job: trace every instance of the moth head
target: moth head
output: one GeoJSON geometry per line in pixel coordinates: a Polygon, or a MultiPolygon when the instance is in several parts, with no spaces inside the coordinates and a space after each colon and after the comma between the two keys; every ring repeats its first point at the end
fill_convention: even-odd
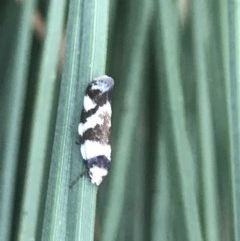
{"type": "Polygon", "coordinates": [[[95,164],[94,166],[89,169],[89,176],[91,180],[92,183],[98,185],[100,185],[103,179],[103,177],[107,175],[108,174],[108,170],[105,168],[96,166],[95,164]]]}
{"type": "Polygon", "coordinates": [[[101,92],[102,93],[108,92],[109,91],[113,88],[114,82],[112,78],[106,75],[102,76],[101,76],[94,79],[93,80],[91,83],[91,90],[97,90],[101,92]]]}
{"type": "Polygon", "coordinates": [[[114,85],[114,80],[110,77],[106,75],[102,76],[101,76],[94,79],[93,80],[89,85],[86,91],[86,94],[89,96],[92,101],[98,104],[98,103],[110,98],[110,93],[114,85]]]}

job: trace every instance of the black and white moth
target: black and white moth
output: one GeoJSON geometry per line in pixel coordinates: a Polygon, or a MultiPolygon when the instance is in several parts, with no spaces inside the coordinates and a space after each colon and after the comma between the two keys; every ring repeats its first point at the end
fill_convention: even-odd
{"type": "Polygon", "coordinates": [[[80,150],[86,166],[89,178],[93,184],[100,185],[103,179],[103,177],[107,175],[111,158],[110,132],[111,124],[111,117],[112,113],[111,106],[111,92],[114,85],[114,80],[110,77],[106,75],[95,78],[89,85],[86,90],[83,102],[83,109],[81,115],[81,120],[78,126],[78,131],[80,138],[80,150]]]}

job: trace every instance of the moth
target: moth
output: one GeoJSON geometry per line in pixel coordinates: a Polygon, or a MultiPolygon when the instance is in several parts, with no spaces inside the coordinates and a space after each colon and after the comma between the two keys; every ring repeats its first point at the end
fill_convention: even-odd
{"type": "Polygon", "coordinates": [[[110,77],[106,75],[95,78],[88,86],[87,85],[83,102],[83,109],[81,113],[81,117],[80,122],[78,126],[78,132],[80,139],[80,150],[86,166],[88,175],[90,179],[91,183],[96,184],[97,186],[101,184],[103,177],[107,175],[111,158],[110,132],[111,126],[111,118],[112,114],[111,103],[111,94],[114,84],[114,80],[110,77]]]}

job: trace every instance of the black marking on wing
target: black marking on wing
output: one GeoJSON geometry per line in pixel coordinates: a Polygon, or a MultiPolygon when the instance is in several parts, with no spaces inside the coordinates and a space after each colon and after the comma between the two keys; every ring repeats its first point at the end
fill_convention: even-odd
{"type": "Polygon", "coordinates": [[[81,123],[85,123],[89,117],[95,114],[99,108],[100,107],[106,104],[109,100],[109,95],[110,93],[108,92],[104,93],[100,96],[96,97],[95,95],[95,97],[91,95],[90,96],[88,92],[86,92],[89,97],[96,103],[96,107],[87,111],[83,109],[81,115],[81,123]]]}
{"type": "Polygon", "coordinates": [[[94,166],[96,166],[100,168],[104,168],[108,170],[108,169],[110,166],[110,160],[107,159],[106,156],[102,155],[100,156],[98,156],[90,159],[86,161],[87,168],[89,169],[93,167],[94,166]]]}
{"type": "Polygon", "coordinates": [[[110,133],[110,129],[108,128],[104,128],[104,125],[101,125],[97,124],[94,128],[90,128],[86,130],[83,134],[81,138],[81,144],[85,144],[83,143],[87,140],[94,141],[98,142],[102,144],[110,144],[109,139],[110,133]]]}

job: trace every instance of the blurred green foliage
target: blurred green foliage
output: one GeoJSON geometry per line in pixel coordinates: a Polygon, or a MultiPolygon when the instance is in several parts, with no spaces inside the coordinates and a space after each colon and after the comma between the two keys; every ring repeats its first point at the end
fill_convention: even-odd
{"type": "Polygon", "coordinates": [[[0,9],[0,170],[0,240],[54,240],[143,241],[147,240],[180,241],[240,241],[240,192],[239,89],[239,64],[238,29],[240,14],[237,1],[197,0],[114,1],[102,0],[18,0],[14,1],[2,1],[0,9]],[[77,141],[77,126],[79,121],[84,91],[88,82],[101,74],[108,74],[116,80],[113,96],[112,141],[112,163],[110,172],[98,190],[86,177],[80,179],[73,188],[69,190],[69,185],[84,169],[77,141]]]}

